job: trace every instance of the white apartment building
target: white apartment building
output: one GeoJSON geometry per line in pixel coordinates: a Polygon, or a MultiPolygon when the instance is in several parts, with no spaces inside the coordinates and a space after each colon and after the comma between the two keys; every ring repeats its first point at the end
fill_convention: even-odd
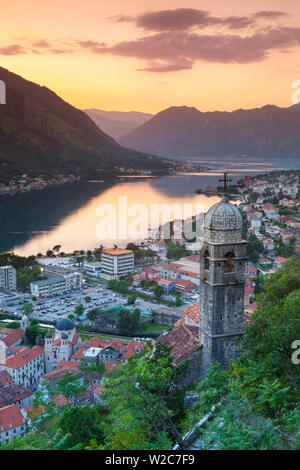
{"type": "Polygon", "coordinates": [[[102,266],[101,276],[110,279],[116,279],[129,273],[134,271],[134,253],[130,250],[115,248],[109,249],[103,251],[101,255],[101,268],[102,266]]]}
{"type": "Polygon", "coordinates": [[[24,348],[14,355],[8,357],[0,363],[0,371],[5,370],[12,378],[13,382],[17,385],[21,385],[25,387],[29,387],[38,383],[40,378],[44,373],[44,348],[40,346],[34,346],[32,349],[28,348],[24,348]]]}
{"type": "Polygon", "coordinates": [[[14,267],[10,266],[1,266],[0,269],[0,287],[6,289],[12,290],[16,290],[17,281],[17,277],[16,270],[14,267]]]}
{"type": "Polygon", "coordinates": [[[38,297],[46,297],[59,294],[79,288],[82,286],[82,274],[78,272],[69,272],[67,274],[48,279],[43,280],[30,283],[31,294],[38,297]]]}

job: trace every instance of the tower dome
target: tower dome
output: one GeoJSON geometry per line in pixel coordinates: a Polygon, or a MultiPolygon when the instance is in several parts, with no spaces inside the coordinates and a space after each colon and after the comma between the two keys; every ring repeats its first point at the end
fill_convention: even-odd
{"type": "Polygon", "coordinates": [[[59,320],[57,324],[56,325],[56,330],[63,331],[67,331],[72,330],[74,329],[74,325],[72,321],[70,319],[66,318],[59,320]]]}
{"type": "Polygon", "coordinates": [[[225,194],[223,198],[209,209],[205,217],[204,222],[205,237],[207,241],[218,242],[222,243],[227,242],[234,242],[242,240],[242,226],[243,224],[241,215],[237,207],[231,203],[229,201],[225,194]]]}

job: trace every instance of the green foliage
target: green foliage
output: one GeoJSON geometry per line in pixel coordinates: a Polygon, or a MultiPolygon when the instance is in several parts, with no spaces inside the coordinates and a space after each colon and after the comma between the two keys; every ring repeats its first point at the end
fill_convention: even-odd
{"type": "Polygon", "coordinates": [[[94,309],[89,310],[87,314],[87,319],[91,321],[92,322],[94,322],[98,316],[99,314],[99,310],[96,308],[92,308],[94,309]]]}
{"type": "Polygon", "coordinates": [[[129,291],[129,284],[127,281],[123,280],[117,281],[119,280],[114,279],[107,282],[107,288],[111,289],[124,295],[128,293],[129,291]]]}
{"type": "Polygon", "coordinates": [[[139,331],[140,325],[140,310],[135,308],[133,312],[127,309],[121,309],[118,315],[118,322],[117,324],[120,334],[125,335],[132,335],[137,331],[139,331]]]}
{"type": "Polygon", "coordinates": [[[26,292],[29,288],[31,282],[34,282],[42,279],[43,277],[41,273],[41,269],[39,265],[35,264],[33,266],[29,267],[26,266],[17,270],[17,282],[18,290],[19,288],[22,292],[26,292]]]}
{"type": "Polygon", "coordinates": [[[267,301],[273,302],[283,298],[289,293],[296,290],[296,289],[300,289],[300,261],[297,257],[293,257],[284,263],[283,263],[282,267],[273,274],[272,274],[266,279],[265,286],[265,293],[267,301]]]}
{"type": "Polygon", "coordinates": [[[258,261],[259,255],[264,253],[265,252],[263,244],[256,236],[255,234],[251,234],[248,239],[247,250],[247,255],[249,258],[251,262],[255,263],[258,261]]]}
{"type": "Polygon", "coordinates": [[[34,346],[37,342],[38,337],[43,335],[44,337],[45,333],[39,326],[39,320],[35,319],[31,319],[25,333],[26,341],[32,346],[34,346]]]}
{"type": "Polygon", "coordinates": [[[164,289],[160,286],[155,286],[154,290],[154,294],[157,299],[160,299],[164,293],[164,289]]]}
{"type": "Polygon", "coordinates": [[[32,303],[28,303],[24,304],[21,308],[21,309],[24,313],[25,314],[27,315],[33,311],[33,307],[32,303]]]}
{"type": "Polygon", "coordinates": [[[130,305],[134,304],[136,300],[137,296],[133,294],[132,294],[128,296],[127,300],[127,304],[130,305]]]}
{"type": "Polygon", "coordinates": [[[169,240],[166,241],[168,246],[166,257],[169,259],[173,259],[177,260],[188,255],[189,254],[188,250],[185,249],[185,247],[174,243],[169,240]]]}
{"type": "Polygon", "coordinates": [[[58,421],[58,428],[61,429],[62,433],[69,436],[66,443],[68,448],[73,447],[79,444],[83,447],[87,446],[93,438],[99,442],[103,442],[104,434],[101,425],[101,418],[102,410],[100,406],[77,406],[75,407],[64,409],[58,421]]]}
{"type": "Polygon", "coordinates": [[[170,349],[158,342],[155,349],[149,348],[145,349],[139,357],[132,357],[128,362],[114,371],[114,376],[106,382],[104,394],[108,411],[108,415],[105,421],[104,427],[106,434],[104,449],[128,449],[132,450],[147,449],[163,449],[170,448],[172,438],[181,443],[181,436],[176,426],[176,421],[182,412],[184,392],[176,387],[185,370],[185,366],[175,367],[170,356],[170,349]]]}
{"type": "Polygon", "coordinates": [[[81,316],[84,312],[84,307],[81,303],[75,307],[74,312],[76,316],[81,316]]]}

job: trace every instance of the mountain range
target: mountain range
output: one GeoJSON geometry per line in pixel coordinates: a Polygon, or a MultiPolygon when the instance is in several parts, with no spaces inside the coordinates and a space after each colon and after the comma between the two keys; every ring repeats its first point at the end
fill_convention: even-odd
{"type": "Polygon", "coordinates": [[[141,125],[149,120],[154,116],[151,114],[133,111],[128,112],[114,111],[107,111],[93,108],[91,109],[82,110],[97,124],[97,126],[101,129],[106,133],[112,137],[117,139],[131,132],[141,125]]]}
{"type": "Polygon", "coordinates": [[[59,173],[66,173],[95,175],[98,171],[112,173],[115,165],[133,168],[150,169],[162,169],[167,165],[157,157],[148,155],[121,147],[116,141],[101,130],[85,113],[66,102],[49,89],[26,80],[19,76],[5,69],[0,67],[0,79],[6,84],[6,104],[0,104],[0,181],[8,181],[11,177],[26,173],[30,176],[35,176],[42,173],[51,175],[59,173]]]}
{"type": "Polygon", "coordinates": [[[291,107],[285,108],[269,105],[260,108],[245,110],[241,109],[231,112],[201,112],[193,107],[171,107],[155,115],[148,121],[125,136],[119,138],[117,142],[130,148],[166,157],[178,159],[187,159],[208,158],[220,159],[226,157],[236,158],[245,157],[281,158],[300,159],[300,103],[291,107]]]}

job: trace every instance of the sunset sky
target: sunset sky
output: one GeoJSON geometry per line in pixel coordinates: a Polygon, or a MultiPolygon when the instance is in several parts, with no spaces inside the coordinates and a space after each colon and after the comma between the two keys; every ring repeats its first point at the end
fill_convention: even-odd
{"type": "Polygon", "coordinates": [[[292,82],[300,79],[300,0],[185,0],[105,0],[0,0],[0,65],[30,80],[50,88],[67,101],[80,108],[95,107],[108,110],[135,110],[155,113],[173,105],[195,106],[201,111],[259,107],[268,104],[291,106],[292,82]]]}

